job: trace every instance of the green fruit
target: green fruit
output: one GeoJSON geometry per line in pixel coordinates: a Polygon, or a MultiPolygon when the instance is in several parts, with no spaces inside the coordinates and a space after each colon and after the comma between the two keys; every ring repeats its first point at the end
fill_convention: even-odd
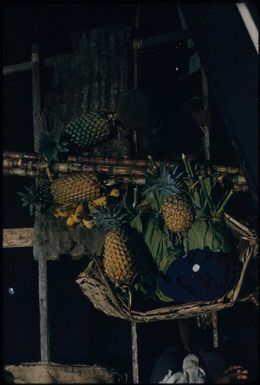
{"type": "Polygon", "coordinates": [[[71,142],[83,148],[88,148],[94,146],[100,142],[104,140],[110,135],[114,120],[115,120],[115,114],[103,114],[95,112],[89,112],[83,114],[78,118],[69,123],[66,128],[65,131],[70,137],[71,142]]]}

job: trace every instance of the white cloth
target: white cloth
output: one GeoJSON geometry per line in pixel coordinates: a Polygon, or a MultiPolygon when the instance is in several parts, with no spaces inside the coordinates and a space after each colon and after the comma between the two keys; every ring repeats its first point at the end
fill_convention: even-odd
{"type": "Polygon", "coordinates": [[[193,354],[189,354],[184,358],[183,363],[183,371],[172,374],[171,370],[168,371],[168,373],[163,379],[160,383],[166,383],[170,384],[179,383],[185,384],[192,383],[205,383],[206,376],[205,371],[201,368],[199,366],[199,360],[197,356],[193,354]]]}

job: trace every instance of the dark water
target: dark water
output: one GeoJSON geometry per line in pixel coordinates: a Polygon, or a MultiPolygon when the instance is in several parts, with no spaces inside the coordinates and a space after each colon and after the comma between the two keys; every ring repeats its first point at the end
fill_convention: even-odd
{"type": "MultiPolygon", "coordinates": [[[[75,282],[75,278],[85,267],[87,262],[84,258],[79,261],[73,261],[65,256],[59,262],[48,262],[48,295],[51,360],[55,362],[74,363],[101,364],[131,373],[131,336],[130,324],[126,321],[107,316],[96,310],[83,294],[75,282]]],[[[101,26],[121,22],[134,23],[136,4],[112,4],[93,4],[86,7],[79,5],[24,5],[7,7],[4,16],[4,65],[30,60],[31,44],[35,41],[40,41],[44,57],[71,51],[70,32],[82,29],[87,31],[96,26],[101,26]]],[[[3,249],[3,279],[4,301],[3,308],[4,364],[40,360],[37,262],[33,260],[32,249],[3,249]]],[[[178,126],[175,115],[179,73],[174,69],[185,65],[185,50],[173,46],[145,52],[140,58],[140,85],[154,92],[159,96],[167,117],[166,125],[173,124],[174,129],[168,134],[172,144],[178,135],[178,126]]],[[[30,73],[8,76],[4,81],[4,150],[23,151],[33,151],[33,132],[31,112],[31,82],[30,73]]],[[[241,304],[220,313],[219,323],[223,345],[231,361],[237,359],[255,371],[257,366],[257,315],[253,305],[241,304]]],[[[154,361],[162,350],[179,342],[176,321],[165,321],[138,326],[140,375],[143,382],[148,380],[154,361]]],[[[3,177],[4,204],[3,211],[3,227],[32,227],[33,219],[21,206],[16,191],[23,191],[23,186],[30,183],[30,179],[15,177],[3,177]]],[[[143,6],[140,20],[143,34],[147,36],[174,30],[177,26],[175,5],[154,3],[143,6]]],[[[212,140],[213,159],[216,163],[237,164],[233,149],[222,120],[212,99],[210,105],[213,113],[212,140]]],[[[229,210],[242,219],[255,216],[250,194],[236,194],[229,210]]],[[[193,132],[189,136],[185,143],[197,152],[193,132]]],[[[50,80],[47,73],[45,88],[50,80]]]]}

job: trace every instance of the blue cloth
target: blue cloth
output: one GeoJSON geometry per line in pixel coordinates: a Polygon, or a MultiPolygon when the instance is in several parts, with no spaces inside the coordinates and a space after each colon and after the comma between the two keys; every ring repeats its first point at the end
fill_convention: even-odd
{"type": "Polygon", "coordinates": [[[192,250],[185,256],[177,259],[170,265],[165,275],[160,272],[159,277],[159,287],[162,292],[169,297],[180,303],[192,301],[209,301],[217,299],[221,297],[231,290],[238,281],[242,267],[242,263],[231,255],[216,251],[212,251],[208,248],[202,249],[196,249],[192,250]]]}

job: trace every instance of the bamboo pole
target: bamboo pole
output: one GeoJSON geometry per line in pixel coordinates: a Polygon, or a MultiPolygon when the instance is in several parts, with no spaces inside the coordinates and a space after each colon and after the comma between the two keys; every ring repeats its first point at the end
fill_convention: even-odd
{"type": "MultiPolygon", "coordinates": [[[[40,320],[40,345],[41,361],[45,362],[49,361],[49,343],[48,320],[48,313],[47,290],[47,261],[40,257],[39,256],[38,263],[39,304],[40,320]]],[[[40,142],[42,131],[41,108],[40,81],[40,63],[39,46],[36,42],[32,46],[32,110],[33,116],[34,138],[34,151],[38,152],[40,147],[40,142]]],[[[34,217],[37,221],[37,212],[34,217]]]]}
{"type": "MultiPolygon", "coordinates": [[[[134,183],[141,185],[145,183],[145,173],[148,166],[148,160],[140,160],[105,158],[94,158],[78,157],[73,155],[69,157],[67,162],[59,162],[53,163],[51,168],[52,172],[56,173],[60,176],[78,172],[90,172],[94,171],[119,178],[116,182],[121,181],[124,183],[134,183]]],[[[40,155],[34,154],[5,152],[3,159],[3,174],[7,176],[17,175],[16,176],[38,177],[46,173],[47,162],[40,157],[40,155]]],[[[245,178],[240,172],[239,167],[229,167],[218,165],[207,167],[203,165],[198,165],[198,169],[199,173],[206,171],[209,174],[214,171],[220,174],[220,183],[227,182],[237,191],[248,191],[248,187],[245,178]]],[[[169,163],[169,167],[176,165],[177,161],[169,163]]]]}
{"type": "MultiPolygon", "coordinates": [[[[149,159],[140,159],[118,158],[88,157],[73,155],[68,155],[67,163],[54,163],[54,165],[59,164],[66,164],[75,163],[95,165],[113,165],[117,166],[122,165],[134,167],[147,168],[149,165],[149,159]]],[[[4,151],[3,154],[3,168],[10,168],[15,167],[25,164],[27,168],[27,166],[29,161],[31,161],[31,167],[39,168],[41,163],[43,169],[46,168],[46,163],[40,154],[34,153],[14,152],[4,151]]],[[[202,164],[198,164],[199,169],[204,169],[208,172],[210,172],[210,169],[223,174],[238,174],[241,172],[239,167],[228,166],[218,165],[213,165],[210,167],[206,167],[202,164]]],[[[177,162],[181,162],[181,156],[172,162],[166,162],[171,167],[175,166],[177,162]]],[[[162,162],[156,161],[157,166],[162,162]]]]}
{"type": "MultiPolygon", "coordinates": [[[[69,154],[67,162],[56,162],[52,164],[53,171],[67,173],[71,171],[77,171],[82,167],[90,166],[91,167],[104,167],[105,172],[112,170],[113,165],[117,169],[124,166],[126,171],[128,169],[130,174],[133,173],[132,170],[145,171],[149,166],[149,161],[145,159],[138,159],[134,160],[125,158],[121,159],[113,158],[89,158],[80,156],[70,155],[69,154]],[[108,169],[110,165],[112,169],[108,169]]],[[[7,170],[13,168],[39,171],[44,173],[48,163],[39,154],[12,152],[3,152],[3,168],[7,170]]],[[[216,172],[225,175],[237,175],[238,178],[241,178],[239,184],[244,184],[245,180],[239,167],[226,166],[220,165],[214,165],[206,167],[202,164],[198,164],[198,169],[199,173],[204,171],[208,173],[216,172]]],[[[172,162],[167,162],[169,167],[173,167],[182,160],[179,158],[172,162]]],[[[157,166],[162,162],[156,161],[157,166]]]]}

